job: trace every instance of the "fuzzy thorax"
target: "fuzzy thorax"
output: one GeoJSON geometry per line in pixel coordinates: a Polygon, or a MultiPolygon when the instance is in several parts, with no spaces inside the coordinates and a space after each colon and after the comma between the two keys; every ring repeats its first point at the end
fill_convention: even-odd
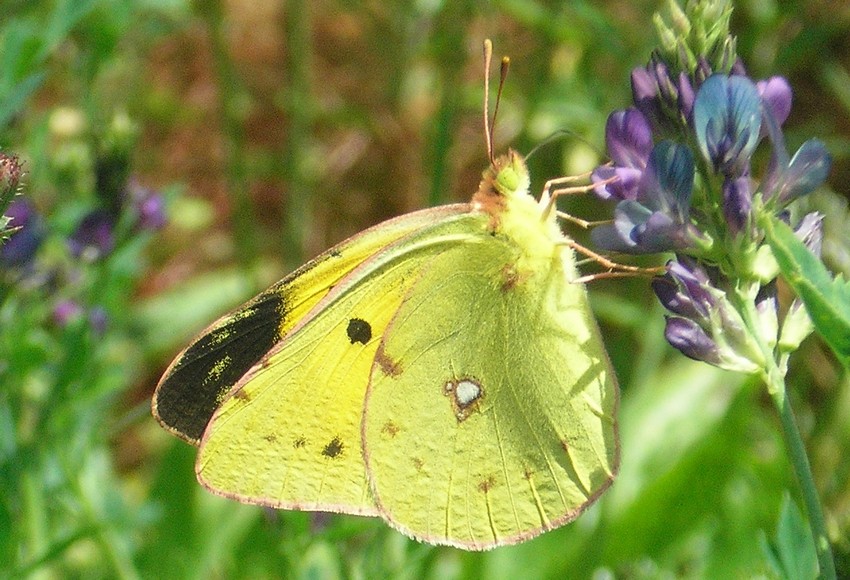
{"type": "Polygon", "coordinates": [[[500,156],[485,170],[477,192],[473,198],[472,203],[475,208],[490,215],[490,230],[497,235],[503,235],[511,240],[518,246],[521,257],[529,261],[526,266],[534,268],[534,262],[541,259],[548,260],[564,245],[565,239],[557,223],[555,213],[546,210],[549,199],[543,199],[538,203],[529,193],[530,180],[528,170],[524,160],[516,151],[509,150],[507,154],[500,156]]]}

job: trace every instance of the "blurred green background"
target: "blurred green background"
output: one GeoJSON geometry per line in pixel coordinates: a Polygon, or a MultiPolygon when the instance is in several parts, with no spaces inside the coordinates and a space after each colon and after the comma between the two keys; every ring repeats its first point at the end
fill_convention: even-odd
{"type": "MultiPolygon", "coordinates": [[[[612,489],[577,522],[521,545],[479,554],[415,544],[373,519],[262,510],[210,496],[193,480],[194,449],[163,432],[149,413],[150,395],[171,357],[211,321],[325,248],[379,221],[420,207],[469,199],[487,162],[481,119],[483,77],[481,43],[487,37],[512,60],[497,127],[496,148],[527,152],[560,131],[568,133],[538,149],[529,162],[536,193],[547,178],[588,170],[603,159],[603,129],[608,112],[630,104],[629,69],[645,63],[655,42],[651,20],[656,1],[372,1],[0,0],[0,147],[25,161],[25,191],[39,217],[41,246],[27,267],[4,267],[0,280],[0,577],[221,578],[310,577],[558,578],[806,577],[812,570],[797,488],[784,452],[777,416],[761,384],[684,359],[664,342],[664,315],[644,279],[593,282],[588,288],[621,384],[622,469],[612,489]],[[68,252],[84,216],[102,207],[120,207],[112,245],[96,255],[68,252]],[[166,227],[137,227],[126,196],[134,188],[146,189],[165,204],[166,227]]],[[[850,244],[846,227],[850,176],[850,6],[827,1],[737,2],[733,23],[741,56],[753,78],[785,74],[796,93],[786,132],[790,150],[812,135],[825,140],[835,158],[829,183],[804,203],[827,213],[824,260],[831,269],[850,274],[850,244]]],[[[850,576],[850,382],[825,346],[810,338],[792,360],[789,384],[828,520],[840,575],[850,576]]],[[[566,201],[562,209],[583,217],[602,217],[609,209],[587,196],[566,201]]],[[[571,226],[570,235],[585,241],[586,234],[571,226]]]]}

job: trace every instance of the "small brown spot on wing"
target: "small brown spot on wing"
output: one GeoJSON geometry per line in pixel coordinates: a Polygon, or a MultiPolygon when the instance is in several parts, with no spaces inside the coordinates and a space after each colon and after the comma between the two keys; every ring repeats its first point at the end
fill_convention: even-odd
{"type": "Polygon", "coordinates": [[[298,438],[294,439],[292,444],[294,448],[299,449],[297,448],[302,448],[306,446],[306,439],[303,437],[296,437],[298,438]]]}
{"type": "Polygon", "coordinates": [[[391,421],[387,421],[382,428],[382,433],[386,434],[392,438],[396,436],[401,429],[395,423],[391,421]]]}
{"type": "Polygon", "coordinates": [[[412,461],[413,465],[417,471],[422,471],[422,470],[424,466],[424,462],[421,458],[417,457],[413,457],[411,461],[412,461]]]}
{"type": "Polygon", "coordinates": [[[534,475],[534,471],[529,467],[525,467],[523,472],[523,476],[526,480],[530,481],[534,475]]]}
{"type": "Polygon", "coordinates": [[[233,393],[233,398],[241,402],[246,403],[250,401],[251,397],[244,389],[240,388],[233,393]]]}
{"type": "Polygon", "coordinates": [[[322,451],[322,455],[331,458],[335,458],[341,455],[343,451],[344,446],[340,438],[336,436],[326,445],[322,451]]]}
{"type": "Polygon", "coordinates": [[[383,349],[383,343],[378,348],[374,360],[384,374],[388,376],[395,377],[399,376],[402,372],[400,364],[392,359],[383,349]]]}
{"type": "Polygon", "coordinates": [[[569,453],[570,451],[570,446],[567,440],[563,439],[560,442],[562,448],[565,452],[569,453]]]}
{"type": "Polygon", "coordinates": [[[478,489],[483,493],[487,493],[495,486],[496,482],[495,478],[492,475],[487,477],[487,479],[481,481],[478,485],[478,489]]]}
{"type": "Polygon", "coordinates": [[[270,433],[263,436],[264,440],[270,443],[273,443],[277,441],[277,437],[275,433],[270,433]]]}

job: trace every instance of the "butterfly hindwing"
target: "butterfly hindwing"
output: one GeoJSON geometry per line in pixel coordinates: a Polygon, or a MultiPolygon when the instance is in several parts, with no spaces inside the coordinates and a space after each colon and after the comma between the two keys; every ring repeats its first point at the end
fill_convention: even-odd
{"type": "Polygon", "coordinates": [[[453,242],[455,236],[469,229],[470,216],[465,213],[450,217],[444,212],[432,215],[431,224],[384,248],[348,274],[316,307],[316,312],[293,328],[288,336],[240,381],[216,411],[203,438],[196,468],[200,481],[212,491],[242,501],[280,508],[316,510],[378,515],[368,486],[362,453],[361,424],[366,389],[383,332],[418,274],[433,258],[435,246],[453,242]]]}
{"type": "Polygon", "coordinates": [[[381,515],[401,531],[421,540],[476,550],[521,541],[571,520],[609,486],[618,464],[615,418],[617,388],[582,286],[567,282],[573,276],[572,251],[565,248],[532,269],[518,268],[518,248],[490,235],[475,242],[463,244],[433,260],[411,288],[386,331],[378,351],[384,362],[373,367],[363,427],[367,472],[381,515]]]}
{"type": "Polygon", "coordinates": [[[196,446],[213,413],[235,384],[323,299],[336,284],[370,256],[412,232],[431,224],[442,215],[455,214],[458,206],[447,206],[430,212],[415,212],[383,223],[380,228],[371,228],[323,253],[239,308],[215,322],[203,332],[177,357],[164,374],[154,394],[152,405],[153,413],[166,429],[196,446]]]}

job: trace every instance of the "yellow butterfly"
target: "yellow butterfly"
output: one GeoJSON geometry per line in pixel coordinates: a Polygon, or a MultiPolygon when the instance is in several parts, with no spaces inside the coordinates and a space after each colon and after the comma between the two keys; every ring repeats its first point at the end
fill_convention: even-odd
{"type": "Polygon", "coordinates": [[[422,210],[379,224],[328,250],[206,330],[176,358],[159,383],[153,401],[153,413],[167,430],[200,447],[195,470],[200,482],[214,493],[244,502],[284,509],[328,511],[381,517],[398,530],[418,540],[476,550],[520,542],[573,520],[610,486],[620,464],[616,417],[619,392],[582,284],[578,284],[573,250],[558,226],[553,198],[546,189],[538,202],[528,194],[529,176],[524,160],[513,151],[492,160],[471,202],[422,210]]]}

